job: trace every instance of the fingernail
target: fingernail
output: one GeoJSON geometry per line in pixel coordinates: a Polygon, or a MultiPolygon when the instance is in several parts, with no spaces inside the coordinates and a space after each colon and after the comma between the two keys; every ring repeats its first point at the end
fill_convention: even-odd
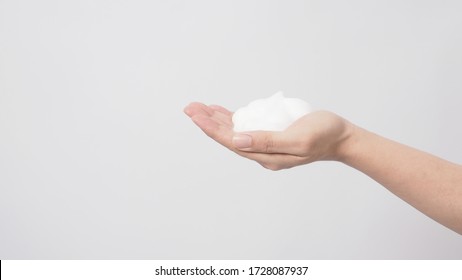
{"type": "Polygon", "coordinates": [[[252,140],[251,136],[250,136],[246,134],[238,134],[233,137],[232,141],[235,147],[239,149],[248,148],[251,146],[252,140]]]}

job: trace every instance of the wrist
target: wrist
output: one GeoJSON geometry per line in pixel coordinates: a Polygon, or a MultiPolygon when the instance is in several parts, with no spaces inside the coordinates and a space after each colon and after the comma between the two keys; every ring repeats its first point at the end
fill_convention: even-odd
{"type": "Polygon", "coordinates": [[[343,132],[340,137],[337,146],[335,153],[335,160],[347,164],[351,159],[354,155],[354,147],[358,140],[361,129],[355,125],[344,119],[344,127],[343,132]]]}

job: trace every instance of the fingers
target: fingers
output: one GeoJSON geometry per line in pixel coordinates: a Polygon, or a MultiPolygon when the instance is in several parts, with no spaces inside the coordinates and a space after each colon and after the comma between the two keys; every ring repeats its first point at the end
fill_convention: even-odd
{"type": "Polygon", "coordinates": [[[221,106],[217,105],[210,105],[209,107],[228,116],[232,116],[233,113],[225,108],[221,106]]]}
{"type": "Polygon", "coordinates": [[[212,105],[208,106],[202,103],[197,102],[193,102],[184,109],[184,112],[210,137],[214,139],[221,144],[233,150],[239,150],[245,152],[262,153],[275,154],[273,153],[290,154],[297,154],[299,146],[297,143],[299,137],[290,136],[288,131],[279,132],[261,131],[254,131],[235,134],[233,130],[232,115],[233,113],[221,106],[217,105],[212,105]]]}
{"type": "Polygon", "coordinates": [[[184,113],[191,117],[198,115],[201,115],[213,118],[215,120],[221,123],[232,126],[232,113],[223,107],[216,105],[212,105],[208,106],[202,103],[197,102],[193,102],[184,108],[184,113]]]}
{"type": "Polygon", "coordinates": [[[202,103],[197,102],[193,102],[184,108],[184,112],[190,117],[192,117],[196,115],[203,115],[210,116],[213,114],[214,110],[211,108],[202,103]]]}
{"type": "Polygon", "coordinates": [[[232,115],[233,113],[222,107],[217,105],[207,106],[201,103],[194,102],[185,107],[184,111],[201,130],[208,136],[227,148],[242,156],[255,161],[264,167],[271,170],[278,170],[287,168],[306,163],[306,158],[297,155],[297,145],[294,141],[294,137],[288,132],[255,131],[240,133],[233,132],[232,115]]]}
{"type": "Polygon", "coordinates": [[[205,134],[219,143],[227,147],[232,147],[231,141],[233,132],[232,127],[233,127],[231,118],[232,114],[228,111],[222,107],[218,110],[201,103],[195,102],[185,107],[184,111],[191,119],[205,134]]]}
{"type": "Polygon", "coordinates": [[[215,131],[219,128],[218,124],[209,117],[205,115],[200,114],[196,114],[191,117],[191,120],[207,135],[213,139],[215,135],[215,131]]]}
{"type": "Polygon", "coordinates": [[[223,113],[224,112],[214,110],[214,111],[211,117],[212,118],[226,126],[230,127],[231,129],[233,128],[232,117],[232,112],[231,115],[230,115],[223,113]]]}
{"type": "Polygon", "coordinates": [[[283,154],[292,154],[297,155],[300,151],[300,140],[291,136],[289,132],[281,131],[283,132],[260,131],[250,131],[252,132],[247,132],[235,134],[232,140],[234,146],[241,151],[259,153],[276,154],[274,153],[283,154]]]}

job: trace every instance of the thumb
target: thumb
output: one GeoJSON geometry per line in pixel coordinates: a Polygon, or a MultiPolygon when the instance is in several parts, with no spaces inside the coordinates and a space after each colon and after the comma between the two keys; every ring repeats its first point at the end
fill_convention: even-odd
{"type": "Polygon", "coordinates": [[[253,132],[238,133],[233,136],[232,141],[235,148],[242,151],[252,152],[267,153],[284,153],[284,146],[288,145],[284,142],[284,138],[282,137],[282,133],[278,132],[260,131],[251,131],[253,132]]]}

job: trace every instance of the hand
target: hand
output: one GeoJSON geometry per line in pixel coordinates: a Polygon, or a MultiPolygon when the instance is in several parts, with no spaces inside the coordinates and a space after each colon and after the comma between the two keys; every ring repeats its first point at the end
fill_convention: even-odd
{"type": "Polygon", "coordinates": [[[199,127],[210,137],[224,146],[242,156],[256,161],[264,167],[273,170],[284,169],[321,160],[340,160],[350,134],[351,126],[346,120],[330,112],[324,111],[319,111],[308,114],[299,119],[284,131],[280,132],[260,131],[254,131],[237,133],[233,131],[232,112],[220,106],[214,105],[209,106],[195,102],[187,106],[184,111],[192,120],[199,127]]]}
{"type": "Polygon", "coordinates": [[[256,131],[237,133],[233,132],[232,112],[220,106],[209,106],[199,103],[192,103],[184,109],[185,113],[210,137],[219,143],[242,156],[256,161],[266,168],[273,170],[283,169],[320,160],[338,160],[368,175],[405,201],[435,220],[462,235],[462,166],[448,162],[439,158],[387,139],[356,126],[336,115],[326,111],[320,111],[307,114],[299,119],[283,132],[256,131]]]}

